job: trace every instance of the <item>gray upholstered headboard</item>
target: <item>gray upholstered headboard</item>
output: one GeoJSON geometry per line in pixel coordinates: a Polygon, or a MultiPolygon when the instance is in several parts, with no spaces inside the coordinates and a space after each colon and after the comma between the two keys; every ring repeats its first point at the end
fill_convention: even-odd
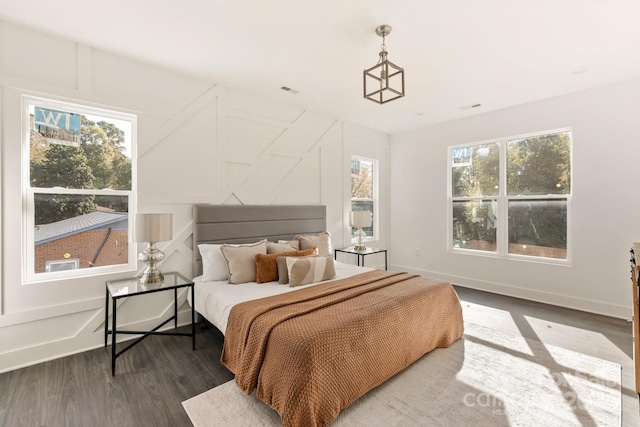
{"type": "Polygon", "coordinates": [[[289,240],[298,234],[326,232],[326,206],[314,205],[218,205],[196,204],[193,210],[194,227],[193,231],[194,277],[202,274],[202,260],[197,245],[204,243],[251,243],[263,239],[271,241],[284,240],[289,240]]]}

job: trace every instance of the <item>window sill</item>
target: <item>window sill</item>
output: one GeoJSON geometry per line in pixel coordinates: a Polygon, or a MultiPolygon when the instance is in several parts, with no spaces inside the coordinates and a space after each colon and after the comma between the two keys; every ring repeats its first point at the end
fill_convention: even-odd
{"type": "Polygon", "coordinates": [[[467,255],[512,261],[524,262],[569,267],[573,266],[570,259],[560,259],[511,254],[503,255],[495,252],[491,252],[471,249],[451,248],[447,252],[462,255],[467,255]]]}

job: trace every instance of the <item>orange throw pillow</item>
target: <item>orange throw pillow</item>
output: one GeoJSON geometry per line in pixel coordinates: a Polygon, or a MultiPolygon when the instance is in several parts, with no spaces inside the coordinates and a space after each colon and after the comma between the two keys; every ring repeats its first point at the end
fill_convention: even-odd
{"type": "Polygon", "coordinates": [[[278,271],[276,259],[278,257],[285,256],[293,257],[308,256],[317,254],[317,249],[316,247],[303,250],[284,252],[273,254],[255,254],[256,264],[256,283],[264,283],[278,280],[278,271]]]}

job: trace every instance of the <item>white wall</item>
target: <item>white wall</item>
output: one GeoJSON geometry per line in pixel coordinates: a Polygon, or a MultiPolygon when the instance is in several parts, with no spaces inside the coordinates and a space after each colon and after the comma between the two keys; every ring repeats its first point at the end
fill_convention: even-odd
{"type": "MultiPolygon", "coordinates": [[[[326,204],[327,224],[335,247],[348,246],[347,215],[350,204],[349,160],[352,154],[378,156],[387,171],[388,136],[346,124],[337,119],[218,86],[212,82],[183,75],[79,44],[6,23],[0,23],[0,134],[1,138],[2,232],[0,291],[0,372],[104,345],[104,281],[127,276],[135,272],[25,285],[21,278],[21,95],[25,94],[63,100],[132,113],[138,115],[138,212],[170,212],[174,214],[174,240],[157,245],[168,254],[162,269],[191,277],[191,247],[192,203],[232,204],[326,204]]],[[[131,298],[120,307],[118,319],[136,329],[152,326],[172,312],[171,296],[160,293],[144,297],[144,304],[131,298]]],[[[184,292],[180,297],[182,323],[189,318],[184,292]]],[[[383,224],[387,223],[386,206],[381,212],[383,224]]],[[[381,240],[386,242],[387,228],[382,227],[381,240]]]]}
{"type": "Polygon", "coordinates": [[[437,277],[465,286],[623,318],[631,317],[631,289],[629,269],[629,252],[632,242],[640,240],[640,198],[635,193],[640,171],[640,125],[637,102],[640,97],[640,81],[631,81],[445,123],[392,136],[390,155],[391,168],[390,257],[394,268],[413,271],[426,276],[437,277]],[[571,126],[573,130],[573,199],[571,219],[572,235],[572,265],[568,266],[484,257],[448,252],[447,247],[447,146],[571,126]],[[416,256],[416,249],[420,249],[421,256],[416,256]]]}

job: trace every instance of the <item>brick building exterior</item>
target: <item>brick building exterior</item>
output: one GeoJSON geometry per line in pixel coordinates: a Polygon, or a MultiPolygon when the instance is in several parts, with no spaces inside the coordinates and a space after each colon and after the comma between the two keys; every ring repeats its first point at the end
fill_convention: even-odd
{"type": "Polygon", "coordinates": [[[128,260],[128,230],[90,230],[39,245],[35,249],[35,273],[45,272],[47,261],[62,261],[79,259],[79,268],[86,268],[94,266],[102,266],[118,264],[126,264],[128,260]],[[107,241],[101,246],[106,237],[107,241]]]}
{"type": "Polygon", "coordinates": [[[41,273],[51,271],[112,265],[119,264],[126,264],[128,260],[128,215],[124,213],[116,213],[95,212],[88,214],[39,227],[36,231],[35,248],[35,273],[41,273]]]}

